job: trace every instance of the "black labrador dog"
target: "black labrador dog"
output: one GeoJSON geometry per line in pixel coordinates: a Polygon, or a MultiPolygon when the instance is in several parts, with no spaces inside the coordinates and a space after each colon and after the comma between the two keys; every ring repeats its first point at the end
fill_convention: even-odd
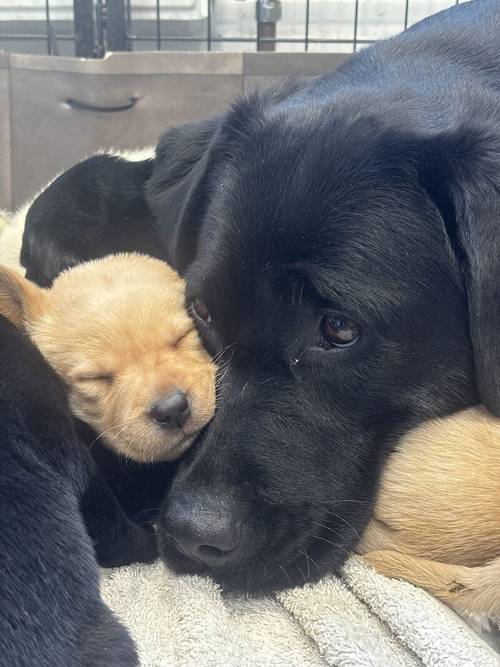
{"type": "Polygon", "coordinates": [[[214,420],[181,463],[160,515],[164,559],[182,571],[207,570],[226,587],[269,591],[338,570],[369,518],[382,464],[402,434],[421,422],[482,401],[493,413],[500,414],[499,332],[500,325],[500,7],[497,0],[475,0],[426,19],[400,35],[357,53],[336,71],[311,82],[289,84],[241,99],[221,117],[167,131],[160,141],[154,162],[130,164],[108,155],[92,158],[63,175],[33,204],[27,222],[21,258],[29,277],[44,285],[66,266],[108,250],[127,249],[140,230],[141,247],[169,260],[187,279],[186,303],[208,349],[221,358],[218,409],[214,420]]]}
{"type": "Polygon", "coordinates": [[[4,318],[0,317],[0,608],[0,666],[11,667],[130,667],[139,664],[134,644],[124,627],[117,621],[100,597],[96,555],[102,565],[118,565],[137,560],[151,560],[155,555],[155,545],[151,533],[131,524],[125,516],[100,475],[86,447],[77,437],[62,384],[34,346],[4,318]]]}

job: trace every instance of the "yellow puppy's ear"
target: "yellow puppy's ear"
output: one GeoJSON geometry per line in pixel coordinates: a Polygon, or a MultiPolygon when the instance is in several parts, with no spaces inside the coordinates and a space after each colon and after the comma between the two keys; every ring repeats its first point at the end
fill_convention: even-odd
{"type": "Polygon", "coordinates": [[[30,282],[15,271],[2,266],[0,266],[0,315],[5,317],[18,328],[25,329],[28,323],[43,313],[48,293],[47,291],[30,282]]]}

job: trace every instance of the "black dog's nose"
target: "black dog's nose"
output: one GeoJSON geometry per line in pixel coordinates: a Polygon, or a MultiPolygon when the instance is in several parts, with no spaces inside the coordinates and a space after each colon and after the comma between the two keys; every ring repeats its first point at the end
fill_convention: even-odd
{"type": "Polygon", "coordinates": [[[150,416],[160,425],[167,428],[171,428],[175,427],[180,428],[185,424],[191,413],[191,403],[187,394],[181,390],[177,390],[167,395],[162,397],[154,402],[150,408],[150,416]]]}
{"type": "Polygon", "coordinates": [[[239,559],[241,555],[242,538],[244,530],[244,523],[235,503],[227,497],[221,497],[216,494],[208,496],[202,493],[195,493],[171,498],[162,517],[162,526],[167,533],[174,541],[176,549],[191,559],[213,567],[221,566],[239,559]]]}

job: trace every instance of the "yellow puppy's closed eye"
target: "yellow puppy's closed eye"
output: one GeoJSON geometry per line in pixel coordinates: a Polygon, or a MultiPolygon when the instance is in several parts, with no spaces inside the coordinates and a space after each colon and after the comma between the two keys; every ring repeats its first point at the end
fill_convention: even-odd
{"type": "Polygon", "coordinates": [[[104,372],[96,371],[88,373],[87,372],[76,375],[73,379],[77,382],[102,382],[111,384],[114,379],[113,373],[109,372],[104,372]]]}
{"type": "Polygon", "coordinates": [[[193,326],[181,333],[174,341],[169,343],[169,347],[170,346],[175,349],[175,348],[179,346],[189,334],[195,331],[195,327],[193,326]]]}

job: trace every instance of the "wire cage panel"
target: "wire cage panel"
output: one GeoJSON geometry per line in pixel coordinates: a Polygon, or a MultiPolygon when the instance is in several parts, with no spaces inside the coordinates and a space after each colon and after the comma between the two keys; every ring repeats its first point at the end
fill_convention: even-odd
{"type": "Polygon", "coordinates": [[[73,0],[29,0],[21,5],[14,0],[0,0],[0,48],[7,52],[38,53],[84,57],[102,57],[109,51],[171,50],[244,52],[259,51],[317,51],[347,53],[398,32],[424,17],[455,4],[461,0],[73,0]]]}

